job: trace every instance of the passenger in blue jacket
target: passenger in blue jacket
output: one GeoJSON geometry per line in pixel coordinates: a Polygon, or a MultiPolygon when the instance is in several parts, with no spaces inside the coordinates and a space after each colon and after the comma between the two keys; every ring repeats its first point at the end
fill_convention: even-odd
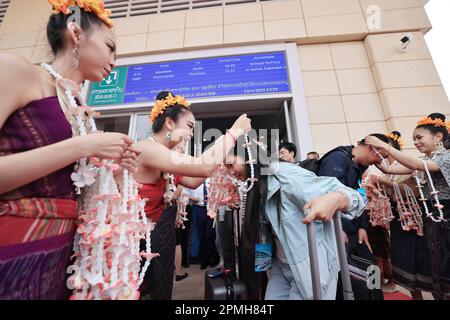
{"type": "MultiPolygon", "coordinates": [[[[263,175],[261,166],[255,166],[255,176],[258,180],[248,194],[240,243],[240,275],[247,287],[250,299],[283,300],[309,300],[313,298],[313,292],[307,238],[306,223],[313,223],[316,241],[322,298],[328,300],[335,300],[338,280],[339,264],[333,223],[322,223],[330,220],[337,211],[341,212],[344,218],[351,219],[360,215],[364,208],[364,201],[358,192],[345,186],[334,177],[318,177],[313,173],[289,162],[275,162],[263,169],[267,169],[263,175]],[[272,269],[265,292],[261,273],[255,272],[255,244],[273,242],[272,269]],[[265,228],[260,224],[266,224],[265,228]]],[[[250,170],[242,159],[237,158],[228,165],[229,174],[244,181],[249,177],[250,170]]]]}

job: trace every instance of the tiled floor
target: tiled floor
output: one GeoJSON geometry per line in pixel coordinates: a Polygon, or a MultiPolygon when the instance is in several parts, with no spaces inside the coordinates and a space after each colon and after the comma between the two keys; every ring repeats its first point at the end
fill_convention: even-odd
{"type": "Polygon", "coordinates": [[[189,268],[186,268],[183,270],[189,274],[189,276],[181,281],[178,282],[174,281],[173,296],[173,300],[204,300],[204,284],[205,270],[201,270],[199,265],[191,264],[189,268]]]}

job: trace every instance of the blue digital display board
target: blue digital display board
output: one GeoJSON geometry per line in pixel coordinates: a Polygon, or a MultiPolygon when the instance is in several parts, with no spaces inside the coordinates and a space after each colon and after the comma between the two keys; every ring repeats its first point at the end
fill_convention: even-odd
{"type": "MultiPolygon", "coordinates": [[[[154,101],[156,96],[160,91],[167,90],[183,96],[189,99],[198,98],[262,94],[290,92],[285,52],[281,52],[275,52],[195,59],[129,66],[122,73],[126,72],[126,79],[124,93],[115,100],[107,95],[104,101],[102,93],[109,83],[113,83],[114,78],[107,79],[106,83],[91,87],[88,101],[90,105],[115,104],[123,104],[154,101]]],[[[112,87],[111,92],[116,92],[112,87]]]]}

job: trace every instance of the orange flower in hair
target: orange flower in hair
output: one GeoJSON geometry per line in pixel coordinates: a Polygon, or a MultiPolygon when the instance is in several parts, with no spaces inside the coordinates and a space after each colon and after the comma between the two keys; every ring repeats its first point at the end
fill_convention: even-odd
{"type": "Polygon", "coordinates": [[[417,123],[418,126],[429,125],[433,125],[436,127],[442,127],[446,128],[449,133],[450,131],[450,122],[448,121],[443,121],[443,120],[439,118],[437,119],[433,119],[429,117],[425,117],[418,122],[417,123]]]}
{"type": "Polygon", "coordinates": [[[388,133],[390,134],[385,135],[389,138],[394,141],[398,143],[401,148],[403,148],[405,146],[405,142],[403,138],[400,136],[393,133],[388,133]]]}
{"type": "Polygon", "coordinates": [[[110,18],[112,11],[106,9],[103,1],[97,0],[47,0],[52,5],[54,14],[62,13],[66,15],[70,14],[71,12],[69,9],[70,6],[77,6],[82,9],[86,12],[91,12],[95,14],[101,20],[111,28],[113,27],[113,23],[110,18]]]}
{"type": "Polygon", "coordinates": [[[111,28],[113,27],[113,24],[111,19],[110,18],[112,11],[105,8],[105,5],[103,1],[97,0],[76,0],[77,5],[81,8],[87,12],[92,12],[95,14],[111,28]]]}
{"type": "Polygon", "coordinates": [[[176,95],[178,96],[173,96],[172,94],[168,94],[168,95],[165,99],[161,100],[157,100],[151,111],[151,113],[150,117],[151,123],[154,123],[159,116],[163,114],[166,108],[170,106],[180,105],[189,108],[191,104],[182,96],[176,95]]]}
{"type": "Polygon", "coordinates": [[[74,0],[48,0],[49,4],[51,4],[53,8],[53,13],[57,14],[61,12],[65,14],[65,15],[70,14],[70,12],[69,7],[73,5],[74,5],[74,0]]]}

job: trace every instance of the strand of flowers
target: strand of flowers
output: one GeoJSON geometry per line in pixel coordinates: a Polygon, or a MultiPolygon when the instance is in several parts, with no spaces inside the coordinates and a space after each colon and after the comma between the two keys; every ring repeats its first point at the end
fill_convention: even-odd
{"type": "Polygon", "coordinates": [[[423,236],[423,226],[422,213],[419,205],[413,191],[412,190],[409,186],[405,184],[404,187],[405,192],[407,201],[406,204],[407,204],[409,208],[409,212],[413,213],[412,214],[412,217],[417,235],[422,236],[423,236]]]}
{"type": "Polygon", "coordinates": [[[218,208],[221,205],[229,205],[231,202],[236,201],[233,196],[234,192],[234,188],[233,185],[237,187],[239,198],[238,205],[239,203],[239,212],[241,223],[241,231],[245,215],[245,211],[247,194],[253,187],[256,180],[255,177],[254,165],[256,161],[253,158],[250,147],[252,143],[249,140],[248,134],[245,134],[245,142],[243,146],[249,154],[249,160],[245,163],[250,165],[250,177],[245,181],[241,181],[235,178],[228,176],[224,167],[224,165],[218,168],[211,178],[207,208],[207,213],[210,218],[214,220],[214,224],[215,226],[218,208]],[[247,185],[249,181],[251,185],[247,185]]]}
{"type": "Polygon", "coordinates": [[[163,176],[166,182],[166,191],[163,196],[165,204],[167,205],[172,203],[173,198],[177,188],[174,181],[174,175],[171,173],[165,173],[163,176]]]}
{"type": "Polygon", "coordinates": [[[393,220],[394,218],[392,211],[391,205],[387,196],[384,189],[377,182],[377,187],[367,184],[362,185],[366,188],[369,201],[365,209],[368,210],[369,218],[369,222],[374,226],[380,226],[388,230],[389,230],[389,222],[393,220]]]}
{"type": "Polygon", "coordinates": [[[430,217],[430,214],[428,206],[426,202],[427,201],[424,194],[422,184],[421,184],[419,175],[420,175],[419,171],[415,171],[412,176],[415,179],[418,190],[419,190],[420,198],[419,200],[422,202],[425,212],[426,217],[430,217]]]}
{"type": "Polygon", "coordinates": [[[385,188],[380,186],[380,185],[377,181],[377,187],[381,194],[381,199],[380,197],[381,203],[381,209],[380,207],[381,219],[382,225],[388,229],[389,229],[389,223],[395,218],[392,212],[392,209],[390,201],[385,188]]]}
{"type": "Polygon", "coordinates": [[[176,202],[177,204],[177,211],[176,224],[176,228],[180,228],[185,229],[184,221],[188,221],[187,216],[186,208],[189,203],[189,197],[183,192],[176,202]]]}
{"type": "MultiPolygon", "coordinates": [[[[154,225],[148,222],[144,211],[145,201],[140,198],[138,192],[139,186],[125,169],[123,174],[122,183],[116,184],[114,177],[114,172],[119,167],[105,161],[96,161],[97,169],[93,164],[87,165],[87,159],[82,159],[77,167],[78,171],[71,176],[80,192],[83,187],[83,194],[80,198],[80,221],[75,238],[74,249],[75,263],[68,268],[68,273],[72,273],[67,282],[69,288],[75,290],[71,299],[138,299],[140,294],[138,290],[151,259],[158,255],[151,253],[150,235],[154,225]],[[146,249],[144,253],[139,252],[141,238],[146,240],[146,249]],[[139,272],[141,256],[146,259],[143,269],[139,272]]],[[[59,75],[51,66],[44,64],[44,68],[57,79],[57,91],[60,104],[72,128],[73,135],[85,135],[96,130],[93,112],[87,107],[78,107],[75,97],[76,95],[81,104],[85,105],[79,86],[59,75]]]]}
{"type": "Polygon", "coordinates": [[[404,231],[408,231],[415,230],[418,235],[423,235],[423,230],[421,220],[421,212],[419,212],[413,207],[413,203],[411,202],[410,195],[407,190],[409,189],[405,187],[405,191],[407,202],[404,201],[400,188],[399,184],[394,183],[394,198],[397,204],[397,210],[399,214],[399,220],[404,231]]]}
{"type": "Polygon", "coordinates": [[[239,200],[235,198],[236,190],[236,186],[233,182],[233,179],[229,177],[227,173],[224,165],[221,165],[213,174],[210,179],[208,192],[207,211],[208,216],[212,219],[216,219],[217,214],[219,206],[226,206],[230,205],[235,206],[239,200]]]}
{"type": "Polygon", "coordinates": [[[247,151],[249,159],[246,163],[250,165],[250,176],[245,183],[250,182],[250,184],[247,188],[246,184],[245,187],[242,183],[240,186],[245,193],[247,193],[253,188],[254,184],[255,180],[256,182],[254,171],[254,165],[256,161],[253,157],[250,147],[252,144],[249,140],[248,134],[245,134],[245,142],[243,146],[247,151]]]}
{"type": "Polygon", "coordinates": [[[243,225],[244,221],[246,208],[247,198],[247,190],[241,187],[237,190],[239,190],[240,200],[240,206],[239,210],[240,218],[240,232],[239,237],[242,233],[243,225]]]}
{"type": "Polygon", "coordinates": [[[444,207],[440,202],[438,197],[439,191],[436,190],[427,164],[425,160],[422,160],[424,166],[427,179],[431,189],[431,194],[435,201],[436,202],[434,206],[438,211],[439,213],[439,218],[435,218],[431,212],[429,215],[426,215],[433,220],[435,222],[439,222],[446,221],[444,218],[443,212],[442,210],[444,207]]]}

